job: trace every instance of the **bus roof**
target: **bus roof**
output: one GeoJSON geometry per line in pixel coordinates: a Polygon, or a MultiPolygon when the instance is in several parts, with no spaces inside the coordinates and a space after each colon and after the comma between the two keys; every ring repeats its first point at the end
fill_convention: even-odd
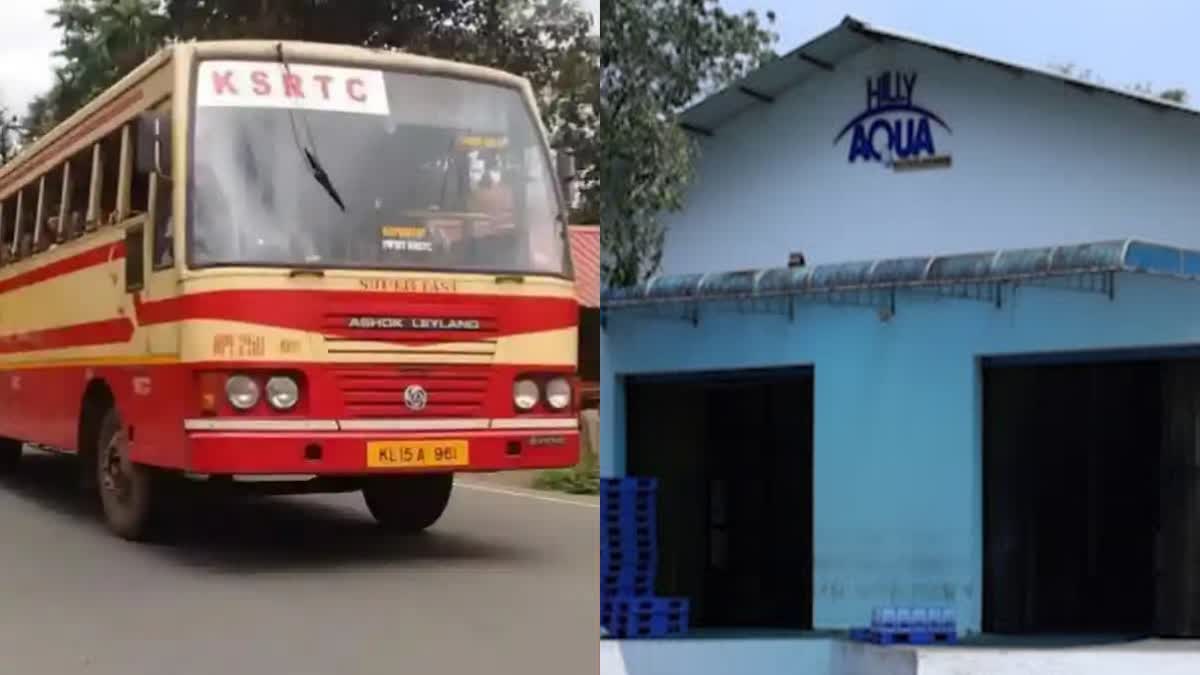
{"type": "Polygon", "coordinates": [[[276,60],[278,46],[282,45],[288,60],[350,62],[387,68],[397,68],[437,75],[443,75],[489,81],[519,87],[527,83],[525,79],[498,69],[449,60],[422,56],[395,50],[319,42],[267,40],[227,40],[223,41],[198,41],[179,43],[176,48],[192,48],[197,58],[243,58],[276,60]]]}
{"type": "Polygon", "coordinates": [[[276,60],[278,46],[282,45],[286,57],[292,61],[311,61],[368,65],[383,68],[409,70],[426,74],[478,80],[520,88],[528,99],[532,102],[532,89],[526,79],[494,68],[411,54],[395,50],[316,42],[280,40],[244,40],[184,41],[167,45],[60,123],[0,168],[0,192],[8,192],[6,181],[15,174],[23,178],[23,167],[49,149],[72,144],[73,130],[154,73],[167,66],[178,56],[188,59],[238,58],[276,60]]]}

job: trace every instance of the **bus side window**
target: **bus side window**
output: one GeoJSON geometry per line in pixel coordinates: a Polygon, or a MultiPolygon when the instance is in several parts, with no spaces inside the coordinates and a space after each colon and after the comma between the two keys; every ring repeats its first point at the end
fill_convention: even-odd
{"type": "MultiPolygon", "coordinates": [[[[130,189],[130,205],[131,213],[135,215],[149,213],[150,189],[151,173],[139,171],[137,167],[133,165],[130,189]]],[[[131,155],[136,157],[139,150],[138,145],[138,134],[130,134],[131,155]]]]}
{"type": "Polygon", "coordinates": [[[4,239],[2,243],[4,256],[7,261],[15,260],[17,256],[19,236],[24,212],[28,209],[27,203],[25,199],[25,190],[17,190],[15,197],[15,205],[13,221],[11,227],[6,231],[4,239]]]}
{"type": "MultiPolygon", "coordinates": [[[[173,265],[173,221],[172,217],[173,205],[173,180],[169,177],[170,166],[162,166],[165,176],[154,172],[139,173],[135,169],[131,202],[134,212],[153,212],[154,222],[146,227],[151,236],[152,256],[152,270],[157,271],[169,268],[173,265]]],[[[169,120],[171,108],[169,100],[156,108],[155,112],[167,114],[169,120]]],[[[135,145],[138,134],[133,134],[135,145]]],[[[133,156],[137,157],[136,148],[133,156]]]]}
{"type": "Polygon", "coordinates": [[[10,196],[7,200],[0,202],[0,265],[6,264],[9,260],[7,253],[9,247],[3,244],[11,240],[11,236],[9,232],[15,221],[15,198],[10,196]]]}
{"type": "Polygon", "coordinates": [[[64,240],[75,239],[83,234],[88,216],[91,199],[90,194],[92,186],[93,168],[93,146],[89,146],[81,151],[69,160],[70,171],[69,188],[69,196],[66,201],[66,213],[63,231],[64,240]]]}
{"type": "Polygon", "coordinates": [[[12,245],[13,254],[15,259],[23,259],[31,253],[32,247],[32,230],[34,222],[34,217],[37,206],[38,184],[32,184],[22,189],[18,196],[18,216],[16,221],[15,240],[12,245]]]}
{"type": "Polygon", "coordinates": [[[151,174],[149,180],[157,183],[153,186],[154,196],[154,217],[152,241],[153,245],[153,271],[170,268],[173,264],[173,221],[172,217],[174,181],[170,178],[156,174],[151,174]]]}
{"type": "Polygon", "coordinates": [[[105,226],[115,224],[118,220],[119,193],[121,148],[122,129],[118,128],[99,142],[101,155],[100,170],[100,179],[99,212],[97,218],[99,226],[105,226]]]}
{"type": "Polygon", "coordinates": [[[97,142],[91,147],[91,166],[87,207],[85,218],[85,230],[91,231],[97,228],[103,220],[102,203],[104,160],[104,150],[103,143],[97,142]]]}
{"type": "Polygon", "coordinates": [[[125,257],[125,281],[126,291],[131,292],[143,289],[145,278],[144,256],[141,252],[144,244],[145,223],[137,223],[127,228],[125,232],[125,246],[127,253],[125,257]]]}
{"type": "Polygon", "coordinates": [[[52,231],[53,240],[51,245],[60,244],[67,239],[67,225],[71,207],[72,187],[71,183],[73,179],[71,162],[69,160],[63,164],[61,175],[61,189],[59,194],[60,202],[58,210],[53,216],[55,222],[52,231]]]}
{"type": "Polygon", "coordinates": [[[56,240],[60,217],[60,209],[63,190],[63,170],[59,167],[47,173],[41,180],[39,207],[37,211],[37,221],[35,225],[33,241],[34,253],[46,251],[56,240]]]}

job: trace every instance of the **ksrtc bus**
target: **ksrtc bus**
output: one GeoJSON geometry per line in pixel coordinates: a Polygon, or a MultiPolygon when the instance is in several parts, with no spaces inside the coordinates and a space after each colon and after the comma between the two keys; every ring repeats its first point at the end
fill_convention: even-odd
{"type": "Polygon", "coordinates": [[[552,154],[527,81],[492,69],[367,48],[293,42],[229,41],[180,43],[161,51],[0,169],[0,466],[16,470],[27,444],[78,455],[85,483],[95,488],[108,526],[121,537],[141,538],[151,531],[168,499],[196,487],[281,493],[362,490],[370,513],[390,530],[417,531],[434,524],[449,501],[454,474],[571,466],[579,454],[576,382],[578,317],[568,247],[564,182],[573,171],[569,156],[552,154]]]}

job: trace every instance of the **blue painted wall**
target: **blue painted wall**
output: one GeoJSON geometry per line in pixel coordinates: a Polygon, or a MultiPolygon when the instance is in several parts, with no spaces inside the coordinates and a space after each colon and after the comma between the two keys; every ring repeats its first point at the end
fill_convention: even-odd
{"type": "MultiPolygon", "coordinates": [[[[841,647],[830,638],[758,639],[748,636],[725,639],[626,640],[619,643],[625,669],[621,675],[728,675],[736,672],[745,675],[764,675],[780,673],[803,673],[807,675],[842,675],[842,671],[834,668],[841,647]]],[[[606,655],[603,649],[601,655],[602,661],[606,655]]]]}
{"type": "Polygon", "coordinates": [[[1200,249],[1196,213],[1200,211],[1200,117],[1163,110],[1108,94],[1086,92],[1051,79],[1012,72],[909,45],[885,43],[837,64],[835,72],[817,74],[780,96],[773,104],[755,104],[702,140],[701,158],[685,211],[669,216],[662,272],[666,274],[783,266],[789,251],[800,250],[814,263],[1036,246],[1132,237],[1200,249]],[[886,71],[916,74],[911,101],[942,118],[952,131],[930,124],[935,153],[951,155],[950,169],[897,173],[877,163],[848,162],[853,132],[834,145],[834,138],[867,104],[866,81],[886,71]]]}
{"type": "Polygon", "coordinates": [[[982,542],[980,356],[1034,352],[1197,345],[1200,340],[1200,297],[1200,283],[1119,274],[1115,301],[1101,295],[1030,287],[1019,289],[1000,309],[983,302],[899,296],[896,315],[886,324],[869,308],[801,304],[792,323],[785,316],[742,314],[729,307],[701,309],[700,324],[611,313],[601,336],[602,377],[601,463],[604,476],[623,475],[625,462],[623,377],[631,374],[793,365],[814,366],[815,421],[814,430],[814,627],[844,628],[867,621],[871,606],[892,602],[952,602],[966,630],[979,630],[982,575],[982,542]]]}

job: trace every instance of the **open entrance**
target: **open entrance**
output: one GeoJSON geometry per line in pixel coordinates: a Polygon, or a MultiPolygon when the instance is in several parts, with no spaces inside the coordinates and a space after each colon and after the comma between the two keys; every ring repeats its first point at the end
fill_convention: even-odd
{"type": "Polygon", "coordinates": [[[1110,354],[1069,362],[985,361],[983,374],[984,548],[983,630],[1001,633],[1095,633],[1200,636],[1200,462],[1200,359],[1110,354]]]}
{"type": "Polygon", "coordinates": [[[693,626],[811,629],[812,581],[812,439],[813,379],[811,369],[803,368],[631,378],[626,381],[627,413],[627,468],[630,475],[657,477],[659,484],[658,515],[659,558],[656,593],[690,598],[693,626]]]}

